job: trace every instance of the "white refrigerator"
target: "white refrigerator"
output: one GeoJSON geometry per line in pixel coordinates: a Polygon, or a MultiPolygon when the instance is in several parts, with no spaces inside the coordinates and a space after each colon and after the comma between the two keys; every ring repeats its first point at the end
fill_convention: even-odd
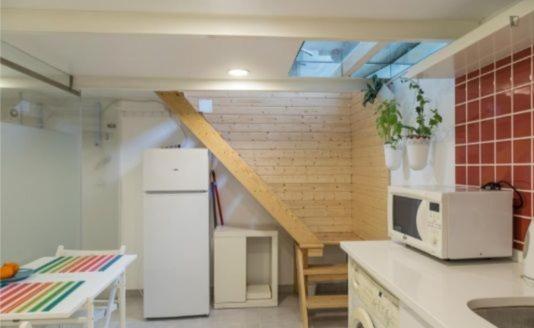
{"type": "Polygon", "coordinates": [[[144,220],[143,226],[144,310],[144,318],[161,318],[202,315],[208,315],[210,302],[209,285],[209,164],[207,149],[150,149],[144,152],[143,160],[144,220]]]}

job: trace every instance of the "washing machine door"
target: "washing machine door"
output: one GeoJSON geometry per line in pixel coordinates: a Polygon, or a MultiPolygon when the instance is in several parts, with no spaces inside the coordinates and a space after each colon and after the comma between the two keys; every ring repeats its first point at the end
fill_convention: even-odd
{"type": "Polygon", "coordinates": [[[373,323],[371,318],[366,310],[360,307],[359,307],[354,310],[353,314],[356,324],[357,325],[353,328],[375,328],[375,326],[373,323]]]}

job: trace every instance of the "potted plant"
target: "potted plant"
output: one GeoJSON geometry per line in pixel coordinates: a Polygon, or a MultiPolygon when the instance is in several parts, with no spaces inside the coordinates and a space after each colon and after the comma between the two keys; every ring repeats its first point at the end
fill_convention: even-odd
{"type": "Polygon", "coordinates": [[[365,107],[368,103],[373,104],[374,104],[375,100],[384,84],[385,80],[377,77],[376,75],[373,75],[368,81],[366,84],[366,88],[363,90],[365,91],[363,99],[363,106],[365,107]]]}
{"type": "Polygon", "coordinates": [[[385,162],[388,169],[393,170],[398,169],[402,161],[402,148],[400,143],[402,139],[402,133],[403,127],[402,120],[402,116],[399,110],[396,100],[392,99],[393,100],[385,100],[377,107],[376,112],[377,116],[375,121],[378,134],[384,141],[384,148],[385,162]]]}
{"type": "Polygon", "coordinates": [[[427,164],[431,138],[434,130],[442,122],[442,118],[436,108],[429,108],[430,117],[427,120],[425,107],[430,101],[424,96],[424,92],[418,83],[412,80],[406,80],[402,82],[409,82],[409,89],[415,91],[417,104],[415,108],[416,114],[416,126],[403,125],[409,132],[406,138],[408,161],[410,167],[414,170],[422,170],[427,164]]]}

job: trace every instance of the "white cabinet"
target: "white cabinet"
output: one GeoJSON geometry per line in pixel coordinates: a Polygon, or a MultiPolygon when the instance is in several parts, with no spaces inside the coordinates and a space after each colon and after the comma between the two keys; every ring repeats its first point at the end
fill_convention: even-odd
{"type": "Polygon", "coordinates": [[[214,234],[214,308],[223,308],[256,307],[267,306],[277,306],[278,294],[278,235],[277,231],[248,230],[221,226],[216,228],[214,234]],[[247,274],[247,263],[255,265],[257,258],[262,256],[267,258],[266,272],[253,281],[247,274]],[[258,253],[256,243],[265,244],[266,240],[270,246],[267,250],[258,253]]]}

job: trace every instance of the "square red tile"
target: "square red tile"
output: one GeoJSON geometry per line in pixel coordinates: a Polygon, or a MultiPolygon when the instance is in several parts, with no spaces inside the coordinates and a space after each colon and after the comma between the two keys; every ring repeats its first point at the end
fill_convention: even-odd
{"type": "Polygon", "coordinates": [[[466,151],[467,147],[465,146],[456,146],[455,149],[455,160],[456,164],[464,164],[466,163],[466,159],[467,153],[466,151]]]}
{"type": "Polygon", "coordinates": [[[528,230],[529,224],[530,226],[531,219],[527,219],[518,217],[514,217],[513,220],[513,240],[524,241],[525,237],[528,230]]]}
{"type": "Polygon", "coordinates": [[[456,106],[455,115],[455,120],[456,124],[463,123],[466,121],[466,106],[467,105],[464,104],[456,106]]]}
{"type": "Polygon", "coordinates": [[[467,83],[467,101],[475,99],[479,97],[479,80],[480,79],[476,78],[472,80],[469,80],[467,83]]]}
{"type": "Polygon", "coordinates": [[[482,166],[481,169],[481,184],[484,184],[490,182],[494,182],[495,180],[495,167],[493,166],[482,166]]]}
{"type": "Polygon", "coordinates": [[[467,141],[468,143],[477,142],[480,140],[480,123],[476,122],[478,123],[472,123],[467,125],[467,141]]]}
{"type": "Polygon", "coordinates": [[[455,78],[455,84],[457,85],[461,83],[466,81],[466,76],[465,74],[460,76],[459,76],[455,78]]]}
{"type": "Polygon", "coordinates": [[[496,64],[492,63],[490,64],[489,64],[480,69],[480,74],[483,74],[493,71],[495,67],[495,65],[496,64]]]}
{"type": "Polygon", "coordinates": [[[519,166],[517,165],[513,167],[513,184],[515,188],[526,190],[531,190],[532,183],[531,176],[531,166],[529,165],[523,165],[519,166]]]}
{"type": "Polygon", "coordinates": [[[519,191],[523,197],[523,202],[524,200],[523,206],[519,209],[514,211],[514,213],[525,216],[532,216],[532,193],[519,191]]]}
{"type": "Polygon", "coordinates": [[[497,70],[495,79],[496,89],[497,92],[509,89],[511,86],[511,68],[510,66],[506,66],[497,70]]]}
{"type": "Polygon", "coordinates": [[[526,110],[531,108],[531,87],[532,86],[529,85],[525,86],[514,89],[513,94],[513,107],[514,111],[519,111],[526,110]]]}
{"type": "Polygon", "coordinates": [[[511,142],[509,141],[501,141],[496,143],[496,163],[504,164],[511,163],[512,156],[511,153],[511,142]]]}
{"type": "Polygon", "coordinates": [[[496,127],[496,139],[507,139],[511,137],[511,120],[510,116],[506,116],[506,117],[497,118],[495,123],[496,127]]]}
{"type": "Polygon", "coordinates": [[[462,126],[457,126],[455,129],[455,134],[456,144],[462,144],[466,143],[466,126],[464,125],[460,125],[462,126]]]}
{"type": "Polygon", "coordinates": [[[531,53],[531,47],[528,47],[524,49],[513,54],[513,58],[515,62],[516,61],[522,58],[529,56],[531,53]]]}
{"type": "Polygon", "coordinates": [[[495,104],[494,100],[494,96],[493,95],[481,99],[480,104],[480,114],[481,118],[489,118],[494,116],[495,104]]]}
{"type": "Polygon", "coordinates": [[[474,144],[476,145],[468,145],[467,150],[467,162],[470,164],[479,164],[480,162],[480,145],[478,144],[474,144]]]}
{"type": "Polygon", "coordinates": [[[524,137],[531,136],[531,123],[532,125],[531,118],[531,112],[524,112],[526,113],[515,114],[513,117],[513,133],[514,137],[524,137]]]}
{"type": "Polygon", "coordinates": [[[494,121],[495,120],[491,119],[489,120],[485,120],[481,122],[481,141],[485,141],[494,140],[494,121]]]}
{"type": "Polygon", "coordinates": [[[472,79],[476,77],[480,74],[480,71],[477,69],[472,71],[467,74],[467,78],[468,80],[472,79]]]}
{"type": "Polygon", "coordinates": [[[457,85],[455,88],[455,101],[457,105],[466,101],[466,89],[467,91],[466,85],[464,82],[463,84],[457,85]]]}
{"type": "Polygon", "coordinates": [[[495,108],[495,115],[500,115],[507,114],[511,112],[511,93],[509,92],[501,92],[503,93],[499,93],[496,95],[495,108]]]}
{"type": "Polygon", "coordinates": [[[494,72],[483,75],[480,79],[480,96],[482,97],[491,94],[493,94],[495,89],[494,80],[495,82],[494,76],[494,72]]]}
{"type": "Polygon", "coordinates": [[[494,159],[494,143],[482,143],[481,146],[480,150],[481,154],[481,163],[484,164],[493,164],[495,160],[494,159]]]}
{"type": "Polygon", "coordinates": [[[463,185],[465,185],[467,180],[466,179],[466,167],[464,166],[456,166],[455,171],[455,178],[456,184],[463,185]]]}
{"type": "Polygon", "coordinates": [[[530,82],[531,80],[531,60],[530,58],[526,58],[513,64],[513,82],[514,86],[517,86],[525,84],[530,82]]]}
{"type": "Polygon", "coordinates": [[[474,100],[476,101],[471,101],[467,103],[467,121],[471,121],[478,120],[480,116],[480,104],[479,100],[474,100]]]}
{"type": "Polygon", "coordinates": [[[480,185],[480,167],[478,166],[469,166],[467,169],[467,185],[478,186],[480,185]]]}
{"type": "Polygon", "coordinates": [[[496,173],[495,180],[498,181],[502,181],[511,182],[511,166],[496,166],[496,173]]]}
{"type": "Polygon", "coordinates": [[[510,64],[511,60],[511,56],[507,56],[507,57],[501,59],[496,62],[496,66],[497,68],[510,64]]]}
{"type": "Polygon", "coordinates": [[[531,142],[530,138],[525,140],[514,140],[513,145],[513,159],[514,163],[530,163],[531,161],[531,142]]]}

